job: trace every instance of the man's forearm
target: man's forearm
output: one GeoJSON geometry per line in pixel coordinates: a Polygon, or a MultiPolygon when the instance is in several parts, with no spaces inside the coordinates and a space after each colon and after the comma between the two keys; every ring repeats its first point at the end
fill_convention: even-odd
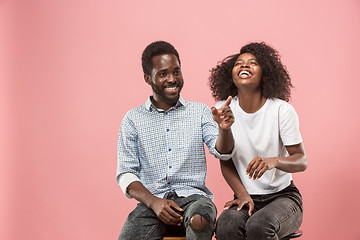
{"type": "Polygon", "coordinates": [[[139,201],[140,202],[144,203],[147,207],[151,208],[153,202],[158,198],[155,196],[146,188],[144,186],[141,182],[137,181],[133,182],[127,187],[127,193],[133,198],[139,201]]]}
{"type": "Polygon", "coordinates": [[[219,135],[215,146],[217,151],[222,154],[226,154],[231,153],[234,147],[234,140],[231,129],[225,129],[219,128],[219,135]]]}

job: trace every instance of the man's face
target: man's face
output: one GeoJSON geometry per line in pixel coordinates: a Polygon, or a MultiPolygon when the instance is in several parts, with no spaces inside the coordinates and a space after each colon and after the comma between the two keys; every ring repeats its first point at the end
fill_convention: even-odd
{"type": "Polygon", "coordinates": [[[146,75],[145,80],[151,85],[153,92],[153,97],[156,102],[172,106],[175,105],[179,98],[181,90],[183,86],[183,81],[180,64],[176,56],[172,54],[165,54],[152,57],[153,64],[153,68],[150,76],[146,75]]]}

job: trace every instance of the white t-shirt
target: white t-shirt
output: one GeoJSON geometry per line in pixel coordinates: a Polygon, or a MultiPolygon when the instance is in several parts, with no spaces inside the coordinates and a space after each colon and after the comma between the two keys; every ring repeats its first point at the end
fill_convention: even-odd
{"type": "MultiPolygon", "coordinates": [[[[264,105],[256,113],[247,113],[240,107],[237,96],[231,100],[230,106],[233,112],[235,118],[235,122],[231,127],[235,142],[235,154],[233,158],[234,164],[244,186],[249,193],[254,195],[275,193],[287,187],[292,179],[292,175],[276,168],[266,171],[260,179],[252,180],[246,174],[246,169],[251,160],[255,157],[285,157],[287,153],[285,146],[289,146],[298,144],[302,142],[301,135],[299,131],[299,122],[298,117],[293,107],[288,103],[279,99],[267,99],[264,105]]],[[[223,105],[225,101],[220,101],[215,105],[218,109],[223,105]]]]}

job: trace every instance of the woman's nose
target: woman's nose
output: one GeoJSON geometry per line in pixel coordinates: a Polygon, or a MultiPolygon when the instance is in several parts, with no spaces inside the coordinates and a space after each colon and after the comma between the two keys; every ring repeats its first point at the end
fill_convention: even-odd
{"type": "Polygon", "coordinates": [[[239,67],[245,68],[249,68],[249,64],[248,64],[245,62],[241,63],[241,66],[239,67]]]}

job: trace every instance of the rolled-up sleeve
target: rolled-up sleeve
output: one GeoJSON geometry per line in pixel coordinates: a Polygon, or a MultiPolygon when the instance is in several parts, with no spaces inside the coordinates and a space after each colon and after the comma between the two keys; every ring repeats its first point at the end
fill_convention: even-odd
{"type": "Polygon", "coordinates": [[[213,117],[211,111],[208,106],[203,109],[202,119],[202,123],[203,137],[205,143],[208,147],[209,148],[209,152],[217,158],[223,160],[228,160],[232,158],[234,156],[235,152],[235,148],[233,148],[232,152],[229,154],[222,154],[217,151],[215,147],[219,132],[218,125],[213,119],[213,117]]]}

